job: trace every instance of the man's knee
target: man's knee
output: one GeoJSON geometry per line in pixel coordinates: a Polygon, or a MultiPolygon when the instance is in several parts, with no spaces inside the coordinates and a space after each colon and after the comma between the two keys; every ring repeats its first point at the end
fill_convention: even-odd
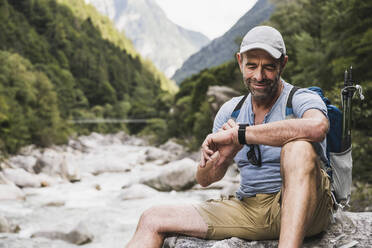
{"type": "Polygon", "coordinates": [[[161,207],[155,206],[157,207],[152,207],[144,211],[141,216],[139,220],[138,227],[140,229],[144,229],[153,232],[159,232],[161,220],[161,216],[159,216],[159,213],[162,211],[159,211],[161,207]]]}
{"type": "Polygon", "coordinates": [[[310,142],[304,141],[293,141],[288,143],[282,147],[281,156],[281,169],[282,173],[291,172],[293,173],[310,174],[316,173],[317,169],[317,163],[318,157],[315,150],[313,146],[310,142]]]}

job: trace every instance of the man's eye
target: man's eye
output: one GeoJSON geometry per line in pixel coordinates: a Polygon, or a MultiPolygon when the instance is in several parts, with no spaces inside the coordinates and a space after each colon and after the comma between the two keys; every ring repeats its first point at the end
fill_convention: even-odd
{"type": "Polygon", "coordinates": [[[263,67],[266,69],[264,70],[273,71],[277,68],[274,66],[269,66],[271,65],[263,67]]]}

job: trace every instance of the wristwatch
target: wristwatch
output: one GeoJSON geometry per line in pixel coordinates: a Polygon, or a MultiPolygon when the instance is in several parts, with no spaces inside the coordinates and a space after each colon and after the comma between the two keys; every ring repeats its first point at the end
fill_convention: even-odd
{"type": "Polygon", "coordinates": [[[246,141],[245,135],[246,127],[250,125],[248,124],[239,124],[238,134],[238,138],[239,142],[241,145],[245,145],[247,144],[246,141]]]}

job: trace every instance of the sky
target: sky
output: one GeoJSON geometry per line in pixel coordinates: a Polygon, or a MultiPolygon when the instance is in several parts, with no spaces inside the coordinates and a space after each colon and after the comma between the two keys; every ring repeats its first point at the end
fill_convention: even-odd
{"type": "Polygon", "coordinates": [[[211,39],[217,38],[222,35],[232,27],[238,20],[242,16],[258,1],[256,0],[155,0],[158,4],[165,12],[168,18],[177,24],[185,28],[195,31],[199,31],[211,39]]]}

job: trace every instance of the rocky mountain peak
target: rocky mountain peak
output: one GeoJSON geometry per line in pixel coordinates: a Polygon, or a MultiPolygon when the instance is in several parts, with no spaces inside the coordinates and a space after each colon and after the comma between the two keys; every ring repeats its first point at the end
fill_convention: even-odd
{"type": "Polygon", "coordinates": [[[254,6],[236,22],[231,29],[227,31],[224,35],[215,39],[205,46],[199,51],[189,57],[183,64],[181,68],[176,71],[172,78],[178,84],[188,77],[199,72],[204,69],[220,65],[226,62],[234,59],[234,55],[238,50],[239,46],[236,41],[243,37],[246,33],[248,31],[255,26],[269,19],[275,7],[269,0],[258,0],[254,6]]]}
{"type": "Polygon", "coordinates": [[[85,1],[93,5],[103,14],[109,17],[114,22],[116,27],[132,40],[135,47],[142,56],[153,61],[155,65],[170,78],[174,73],[190,55],[198,51],[200,48],[209,43],[209,39],[204,35],[200,33],[185,29],[175,24],[168,19],[164,11],[156,4],[155,0],[87,0],[85,1]]]}

